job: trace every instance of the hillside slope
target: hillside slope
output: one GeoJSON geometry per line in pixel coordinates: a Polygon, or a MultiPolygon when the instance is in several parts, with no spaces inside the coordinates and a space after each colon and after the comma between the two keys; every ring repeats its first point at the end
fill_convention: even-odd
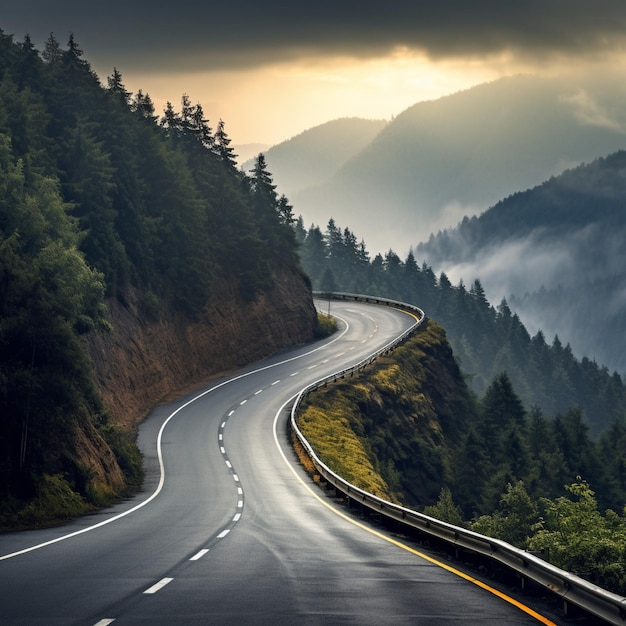
{"type": "MultiPolygon", "coordinates": [[[[440,229],[456,224],[463,216],[480,213],[499,200],[517,191],[536,185],[567,168],[620,149],[625,145],[626,113],[621,105],[624,95],[619,81],[604,82],[586,77],[579,80],[542,79],[530,77],[513,77],[503,79],[435,100],[418,103],[398,115],[359,153],[342,166],[331,179],[315,187],[290,196],[305,223],[326,224],[330,217],[343,224],[359,224],[359,234],[369,243],[371,251],[383,253],[390,248],[402,254],[440,229]]],[[[278,180],[282,178],[281,164],[276,163],[275,172],[278,180]]]]}
{"type": "Polygon", "coordinates": [[[490,300],[497,301],[505,297],[531,331],[542,330],[550,336],[557,334],[562,341],[569,343],[577,355],[586,356],[622,373],[626,372],[626,347],[623,330],[626,323],[626,255],[623,244],[626,234],[626,152],[621,151],[563,173],[530,190],[510,196],[476,218],[466,219],[455,228],[438,234],[416,249],[416,254],[454,279],[469,282],[479,277],[490,300]]]}
{"type": "Polygon", "coordinates": [[[584,571],[592,582],[623,595],[626,583],[623,550],[626,533],[626,518],[622,513],[626,496],[623,470],[626,459],[626,423],[618,422],[596,442],[592,441],[578,411],[572,410],[548,420],[537,408],[526,413],[506,374],[499,374],[477,402],[468,391],[442,329],[429,318],[427,326],[395,350],[351,378],[331,384],[310,394],[298,417],[299,427],[323,462],[347,481],[366,491],[433,516],[515,544],[522,549],[545,549],[544,557],[560,567],[576,572],[584,571]]]}
{"type": "Polygon", "coordinates": [[[453,463],[452,451],[462,433],[462,423],[476,415],[476,407],[440,326],[430,320],[423,328],[390,355],[381,357],[369,368],[353,379],[334,383],[315,392],[307,397],[298,420],[300,430],[331,469],[353,484],[383,498],[398,501],[410,506],[420,506],[436,499],[442,484],[452,481],[453,463]],[[355,462],[354,449],[362,451],[362,459],[355,462]],[[351,446],[350,441],[359,442],[351,446]]]}
{"type": "Polygon", "coordinates": [[[170,103],[160,119],[147,93],[128,93],[116,69],[103,87],[71,35],[66,50],[51,35],[40,54],[28,40],[19,44],[0,31],[0,416],[0,525],[15,526],[44,523],[103,505],[139,486],[142,472],[140,455],[134,440],[137,422],[160,400],[208,378],[313,337],[316,316],[308,279],[300,269],[289,204],[278,196],[263,158],[258,158],[250,177],[239,171],[222,121],[212,130],[201,107],[183,95],[179,112],[170,103]]]}
{"type": "Polygon", "coordinates": [[[218,296],[195,320],[174,312],[157,321],[150,321],[141,310],[136,294],[130,294],[125,304],[116,299],[109,302],[110,317],[113,329],[110,333],[92,333],[85,338],[94,370],[96,385],[104,404],[116,423],[132,432],[150,409],[160,402],[196,385],[200,385],[215,376],[252,363],[290,346],[305,343],[313,338],[315,313],[308,286],[300,274],[284,271],[274,275],[273,286],[253,302],[246,302],[228,283],[217,289],[218,296]]]}
{"type": "MultiPolygon", "coordinates": [[[[280,192],[292,198],[304,189],[326,182],[345,162],[354,157],[369,144],[372,140],[388,123],[383,120],[369,120],[358,118],[342,118],[311,128],[290,139],[272,147],[265,152],[266,160],[280,192]]],[[[251,159],[243,165],[244,171],[248,171],[254,163],[251,159]]]]}

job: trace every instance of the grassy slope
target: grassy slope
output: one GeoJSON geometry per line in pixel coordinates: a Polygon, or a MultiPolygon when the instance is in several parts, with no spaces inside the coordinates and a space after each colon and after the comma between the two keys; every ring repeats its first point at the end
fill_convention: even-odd
{"type": "Polygon", "coordinates": [[[441,327],[430,320],[425,328],[391,354],[380,359],[354,379],[339,382],[311,394],[302,409],[298,424],[302,432],[325,463],[337,473],[357,486],[379,496],[411,506],[418,506],[434,502],[442,486],[450,475],[450,454],[458,436],[458,426],[466,414],[475,410],[472,401],[441,327]]]}

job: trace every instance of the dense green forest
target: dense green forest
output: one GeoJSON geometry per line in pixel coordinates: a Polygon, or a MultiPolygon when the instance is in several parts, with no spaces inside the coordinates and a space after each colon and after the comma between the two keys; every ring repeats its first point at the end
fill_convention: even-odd
{"type": "Polygon", "coordinates": [[[496,308],[489,303],[478,278],[467,288],[462,281],[454,287],[443,271],[437,276],[424,261],[420,267],[411,251],[403,262],[393,251],[370,258],[364,241],[358,241],[351,229],[339,227],[331,218],[324,233],[314,224],[306,231],[300,218],[295,224],[303,265],[311,276],[315,288],[375,294],[419,305],[446,330],[429,320],[427,329],[353,381],[334,385],[310,398],[301,419],[331,467],[367,489],[445,520],[538,552],[558,566],[584,575],[600,585],[623,594],[626,587],[626,389],[620,376],[592,360],[575,358],[569,345],[563,345],[557,335],[549,344],[541,330],[532,337],[504,299],[496,308]],[[357,451],[364,459],[354,464],[343,461],[343,450],[357,451]],[[341,447],[327,436],[339,428],[341,447]],[[372,468],[363,475],[357,468],[372,468]]]}
{"type": "Polygon", "coordinates": [[[404,261],[392,251],[370,258],[365,242],[359,241],[349,228],[342,229],[331,218],[325,232],[313,225],[306,231],[300,218],[296,223],[296,234],[301,247],[302,265],[311,277],[315,288],[373,294],[415,304],[444,327],[451,345],[472,390],[482,395],[494,379],[505,371],[527,410],[535,407],[548,417],[576,409],[592,436],[596,437],[626,416],[626,389],[620,376],[588,358],[576,359],[569,345],[563,345],[557,335],[549,342],[540,330],[532,337],[504,299],[496,308],[489,303],[478,278],[468,288],[462,281],[455,287],[444,272],[437,277],[431,267],[424,263],[420,267],[411,251],[404,261]]]}
{"type": "Polygon", "coordinates": [[[138,293],[145,318],[155,320],[171,309],[193,320],[210,300],[219,296],[218,285],[235,286],[243,301],[250,301],[272,285],[275,270],[287,268],[300,273],[291,207],[284,196],[279,197],[261,154],[249,175],[239,170],[222,119],[212,129],[200,104],[183,94],[179,111],[169,103],[162,116],[157,115],[148,93],[128,93],[116,68],[102,86],[72,35],[64,49],[51,34],[42,53],[35,49],[28,37],[20,43],[0,30],[0,484],[1,518],[16,521],[22,505],[48,489],[98,506],[141,480],[141,459],[134,443],[111,422],[95,390],[83,338],[89,332],[108,332],[106,300],[113,298],[124,304],[129,292],[138,293]],[[97,480],[73,449],[78,430],[100,450],[108,450],[111,475],[117,466],[124,472],[113,485],[97,480]]]}
{"type": "Polygon", "coordinates": [[[469,390],[441,327],[429,319],[427,325],[403,345],[381,358],[352,379],[334,383],[309,395],[298,419],[299,427],[322,459],[332,469],[353,484],[379,496],[528,549],[537,550],[556,565],[584,575],[604,587],[624,594],[626,583],[626,423],[618,421],[594,442],[579,410],[572,409],[548,419],[536,408],[526,411],[505,372],[496,377],[480,399],[469,390]]]}

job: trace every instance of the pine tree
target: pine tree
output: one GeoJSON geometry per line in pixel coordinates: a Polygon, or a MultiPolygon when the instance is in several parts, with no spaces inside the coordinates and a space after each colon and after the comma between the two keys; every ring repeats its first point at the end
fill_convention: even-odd
{"type": "Polygon", "coordinates": [[[521,401],[515,392],[507,374],[503,371],[489,386],[482,401],[481,433],[487,444],[493,463],[498,465],[507,458],[504,452],[505,443],[503,434],[514,427],[524,426],[525,420],[525,412],[521,401]]]}
{"type": "Polygon", "coordinates": [[[303,267],[312,279],[314,285],[318,288],[325,268],[327,267],[327,250],[324,236],[319,226],[311,226],[307,232],[305,240],[301,247],[300,256],[303,267]]]}
{"type": "Polygon", "coordinates": [[[60,46],[58,42],[51,32],[48,38],[45,43],[44,52],[43,50],[42,56],[43,60],[50,65],[54,65],[60,63],[63,56],[63,53],[60,46]]]}
{"type": "Polygon", "coordinates": [[[155,108],[149,93],[144,94],[142,90],[139,89],[131,103],[131,110],[138,112],[143,117],[154,120],[156,119],[154,116],[155,108]]]}
{"type": "Polygon", "coordinates": [[[213,147],[215,140],[212,134],[212,130],[209,124],[209,120],[205,118],[203,108],[199,102],[193,108],[191,114],[190,128],[193,135],[201,146],[209,150],[213,147]]]}
{"type": "Polygon", "coordinates": [[[175,138],[178,132],[181,132],[182,128],[182,117],[175,111],[171,102],[167,100],[164,112],[159,124],[168,131],[168,135],[172,138],[175,138]]]}
{"type": "Polygon", "coordinates": [[[67,65],[82,69],[83,71],[91,73],[91,68],[89,64],[83,57],[83,52],[75,41],[73,33],[71,33],[67,44],[67,49],[63,54],[63,59],[67,65]]]}
{"type": "Polygon", "coordinates": [[[107,78],[108,90],[110,94],[119,99],[124,106],[128,106],[131,100],[132,94],[126,90],[125,86],[124,86],[121,73],[115,67],[113,70],[113,74],[107,78]]]}
{"type": "Polygon", "coordinates": [[[296,220],[293,213],[293,209],[285,195],[281,195],[278,201],[277,210],[280,223],[287,226],[292,226],[296,220]]]}
{"type": "Polygon", "coordinates": [[[215,135],[214,149],[226,164],[234,168],[237,168],[237,154],[235,154],[234,149],[230,147],[231,140],[225,131],[225,126],[223,120],[220,118],[215,135]]]}

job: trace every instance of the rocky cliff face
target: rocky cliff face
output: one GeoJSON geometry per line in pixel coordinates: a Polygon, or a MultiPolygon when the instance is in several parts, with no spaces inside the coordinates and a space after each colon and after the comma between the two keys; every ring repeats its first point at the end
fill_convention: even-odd
{"type": "Polygon", "coordinates": [[[109,302],[113,331],[108,334],[94,334],[88,338],[88,349],[92,359],[97,388],[116,425],[132,430],[155,405],[215,376],[261,359],[286,347],[307,342],[313,338],[316,316],[309,288],[301,274],[285,273],[275,276],[275,286],[252,302],[243,302],[232,285],[223,284],[214,291],[221,296],[208,305],[199,319],[191,321],[179,315],[165,316],[157,322],[148,322],[139,305],[137,294],[129,293],[125,306],[116,300],[109,302]]]}

